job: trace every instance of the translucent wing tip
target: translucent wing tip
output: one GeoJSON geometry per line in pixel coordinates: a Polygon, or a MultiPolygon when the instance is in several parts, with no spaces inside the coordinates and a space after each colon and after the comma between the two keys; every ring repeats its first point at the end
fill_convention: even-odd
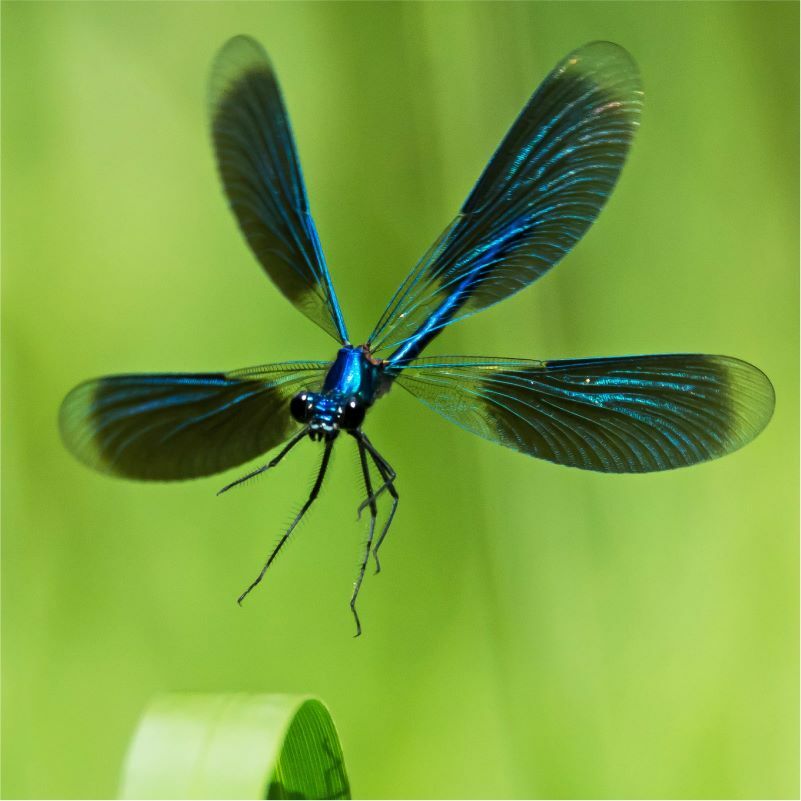
{"type": "Polygon", "coordinates": [[[570,53],[567,59],[576,58],[585,59],[589,58],[595,61],[605,61],[611,63],[615,62],[637,71],[636,62],[630,52],[624,47],[614,42],[606,40],[593,40],[577,48],[570,53]]]}
{"type": "Polygon", "coordinates": [[[750,363],[731,357],[716,357],[725,372],[730,413],[729,429],[730,447],[726,448],[725,452],[733,451],[747,444],[762,432],[772,417],[775,406],[775,391],[772,383],[765,373],[750,363]]]}
{"type": "Polygon", "coordinates": [[[273,74],[273,69],[269,57],[263,47],[254,39],[246,35],[236,35],[227,41],[215,55],[210,71],[207,89],[207,101],[210,114],[214,115],[222,99],[228,92],[236,81],[252,70],[260,70],[273,74]]]}
{"type": "Polygon", "coordinates": [[[109,473],[113,472],[103,457],[102,451],[95,437],[95,426],[91,416],[99,381],[91,380],[82,383],[73,388],[64,399],[59,410],[58,423],[62,442],[70,453],[82,463],[96,470],[109,473]]]}
{"type": "Polygon", "coordinates": [[[562,66],[572,66],[579,69],[590,70],[595,70],[602,66],[606,72],[616,71],[639,77],[639,68],[631,53],[624,47],[611,41],[595,40],[571,51],[565,59],[562,66]]]}
{"type": "Polygon", "coordinates": [[[571,52],[554,70],[555,75],[572,72],[590,79],[600,87],[613,95],[629,102],[633,99],[637,102],[635,111],[639,112],[643,94],[641,77],[638,66],[632,55],[624,47],[612,42],[599,40],[588,43],[571,52]]]}

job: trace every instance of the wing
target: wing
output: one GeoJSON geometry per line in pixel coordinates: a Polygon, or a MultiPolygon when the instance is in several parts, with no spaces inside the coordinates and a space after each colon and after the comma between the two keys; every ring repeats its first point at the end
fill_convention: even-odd
{"type": "Polygon", "coordinates": [[[238,36],[228,41],[216,56],[210,75],[208,97],[213,142],[219,173],[230,205],[248,244],[266,272],[281,291],[297,308],[336,339],[347,343],[347,332],[311,215],[289,121],[271,63],[261,46],[251,38],[238,36]]]}
{"type": "Polygon", "coordinates": [[[289,401],[297,391],[319,387],[329,363],[320,362],[291,362],[268,365],[227,373],[193,374],[139,374],[110,376],[82,383],[71,391],[62,403],[59,419],[62,438],[69,451],[82,462],[97,470],[123,477],[147,480],[178,480],[214,474],[247,461],[279,444],[300,427],[289,414],[289,401]]]}
{"type": "Polygon", "coordinates": [[[407,277],[384,312],[368,342],[374,352],[396,349],[388,361],[401,364],[416,357],[441,328],[506,298],[539,278],[569,252],[597,217],[616,182],[638,124],[642,95],[637,67],[625,49],[608,42],[593,42],[573,52],[552,71],[528,102],[489,163],[455,220],[407,277]]]}
{"type": "Polygon", "coordinates": [[[404,388],[448,419],[474,433],[527,454],[565,465],[604,472],[651,472],[686,466],[730,453],[751,441],[767,425],[774,408],[774,390],[768,378],[756,367],[731,357],[684,354],[672,354],[562,361],[468,360],[456,357],[420,359],[411,363],[397,379],[404,388]]]}

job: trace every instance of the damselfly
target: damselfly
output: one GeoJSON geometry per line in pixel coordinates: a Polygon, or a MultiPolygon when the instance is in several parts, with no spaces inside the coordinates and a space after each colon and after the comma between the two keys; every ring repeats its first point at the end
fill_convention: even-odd
{"type": "Polygon", "coordinates": [[[643,94],[636,64],[624,49],[609,42],[593,42],[571,53],[550,73],[525,106],[453,221],[402,283],[364,344],[352,346],[311,215],[292,134],[273,68],[260,44],[240,35],[227,42],[213,61],[208,96],[213,144],[222,183],[239,226],[263,270],[296,307],[340,343],[333,361],[283,362],[225,373],[117,375],[84,382],[67,395],[60,412],[61,435],[70,451],[85,464],[113,475],[146,480],[179,480],[219,473],[282,445],[273,459],[222,488],[221,493],[275,466],[305,437],[322,443],[322,458],[310,495],[239,602],[261,581],[265,572],[321,490],[335,440],[342,431],[356,441],[366,496],[358,511],[370,510],[369,532],[350,604],[360,634],[356,602],[371,552],[379,571],[378,554],[397,510],[396,473],[362,429],[367,411],[396,383],[443,416],[474,433],[524,453],[564,465],[605,472],[649,472],[683,467],[729,453],[751,441],[768,423],[775,405],[772,384],[758,368],[735,358],[692,353],[545,361],[509,358],[421,357],[423,350],[447,326],[508,297],[540,277],[564,257],[593,223],[614,187],[639,121],[643,94]],[[378,498],[386,492],[392,503],[377,537],[378,498]]]}

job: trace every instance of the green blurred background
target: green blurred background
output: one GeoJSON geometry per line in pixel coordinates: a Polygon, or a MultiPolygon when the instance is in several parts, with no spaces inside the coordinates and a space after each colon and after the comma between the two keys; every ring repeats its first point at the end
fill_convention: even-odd
{"type": "Polygon", "coordinates": [[[798,6],[794,3],[397,3],[2,3],[3,796],[101,798],[114,794],[127,742],[145,701],[159,691],[298,691],[325,698],[339,727],[354,792],[361,797],[790,797],[798,795],[798,6]],[[643,124],[614,199],[567,261],[533,288],[442,336],[430,351],[543,358],[676,351],[727,353],[755,362],[774,380],[778,401],[773,423],[750,447],[721,461],[662,475],[606,476],[555,467],[484,442],[452,426],[397,389],[369,416],[369,434],[398,470],[402,504],[383,554],[384,573],[364,585],[360,607],[366,634],[356,641],[347,602],[367,529],[356,522],[357,462],[352,444],[340,443],[322,499],[260,588],[241,609],[234,603],[306,494],[319,451],[306,445],[270,477],[222,498],[213,495],[233,474],[174,486],[127,483],[92,474],[70,458],[57,439],[56,414],[63,395],[82,378],[113,372],[219,370],[287,359],[331,357],[335,345],[287,303],[258,270],[225,206],[206,137],[205,76],[216,48],[236,32],[262,40],[276,64],[293,122],[315,216],[351,332],[364,337],[403,275],[451,218],[523,103],[558,58],[587,40],[609,39],[627,46],[640,64],[647,93],[643,124]]]}

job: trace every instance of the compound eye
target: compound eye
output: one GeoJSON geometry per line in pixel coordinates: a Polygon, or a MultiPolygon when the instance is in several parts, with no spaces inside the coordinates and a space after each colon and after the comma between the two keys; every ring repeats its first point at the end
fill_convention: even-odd
{"type": "Polygon", "coordinates": [[[344,405],[340,419],[340,427],[349,430],[354,430],[358,428],[364,420],[365,414],[365,407],[355,399],[351,399],[348,403],[344,405]]]}
{"type": "Polygon", "coordinates": [[[310,420],[311,405],[307,393],[300,393],[292,398],[290,402],[290,414],[298,423],[306,423],[310,420]]]}

